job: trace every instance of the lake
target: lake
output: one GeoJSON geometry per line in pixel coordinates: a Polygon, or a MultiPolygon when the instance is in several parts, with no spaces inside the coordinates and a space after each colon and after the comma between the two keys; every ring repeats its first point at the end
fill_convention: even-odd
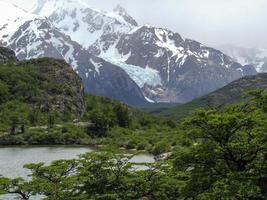
{"type": "MultiPolygon", "coordinates": [[[[43,162],[47,164],[51,163],[53,161],[63,159],[70,159],[77,158],[78,155],[95,151],[95,149],[87,147],[72,147],[61,146],[57,147],[0,147],[0,175],[7,177],[13,178],[18,177],[22,177],[26,178],[29,173],[29,171],[23,168],[24,165],[30,163],[36,163],[43,162]]],[[[131,162],[138,163],[151,163],[155,162],[153,156],[145,154],[135,155],[131,160],[131,162]]],[[[0,200],[11,200],[15,199],[14,197],[0,196],[0,200]]],[[[138,169],[143,169],[143,168],[139,166],[138,169]]]]}
{"type": "MultiPolygon", "coordinates": [[[[36,163],[43,162],[47,164],[51,163],[53,161],[63,159],[70,159],[77,158],[79,155],[95,151],[95,148],[85,147],[70,147],[62,146],[64,147],[58,146],[60,147],[0,147],[0,175],[12,178],[19,177],[27,177],[28,171],[22,167],[26,164],[31,163],[36,163]]],[[[133,157],[130,161],[134,163],[151,163],[155,162],[153,155],[144,154],[140,154],[133,157]]]]}

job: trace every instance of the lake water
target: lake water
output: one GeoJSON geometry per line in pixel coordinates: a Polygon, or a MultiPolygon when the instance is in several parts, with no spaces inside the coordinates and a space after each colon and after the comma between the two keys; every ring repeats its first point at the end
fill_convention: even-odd
{"type": "Polygon", "coordinates": [[[90,148],[72,147],[29,147],[31,148],[25,147],[7,147],[5,148],[0,148],[0,174],[6,177],[14,178],[17,177],[23,177],[27,176],[28,171],[22,167],[26,164],[43,162],[46,163],[50,163],[55,160],[66,159],[72,159],[77,157],[78,155],[94,151],[90,148]]]}
{"type": "MultiPolygon", "coordinates": [[[[6,147],[0,148],[0,175],[7,177],[13,178],[18,177],[22,177],[26,178],[29,173],[30,172],[23,168],[24,165],[30,163],[36,163],[43,162],[47,164],[51,163],[53,161],[63,159],[70,159],[77,158],[78,155],[95,151],[95,149],[86,147],[67,147],[62,147],[6,147]]],[[[144,154],[140,154],[142,155],[137,155],[132,158],[130,162],[139,163],[151,163],[155,162],[153,156],[144,154]]],[[[13,196],[0,196],[0,200],[12,200],[16,198],[13,196]]],[[[139,166],[137,169],[146,169],[139,166]]]]}

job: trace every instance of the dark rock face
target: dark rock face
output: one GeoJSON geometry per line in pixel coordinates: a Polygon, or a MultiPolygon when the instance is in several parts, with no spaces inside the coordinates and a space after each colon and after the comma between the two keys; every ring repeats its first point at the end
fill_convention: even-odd
{"type": "Polygon", "coordinates": [[[82,78],[85,85],[85,88],[87,92],[100,96],[104,96],[116,99],[126,103],[133,106],[138,106],[145,105],[146,101],[141,90],[133,80],[128,76],[126,72],[118,67],[107,62],[102,59],[95,57],[91,56],[90,62],[92,66],[91,69],[79,68],[77,70],[79,74],[82,78]]]}
{"type": "Polygon", "coordinates": [[[256,75],[257,74],[255,69],[253,65],[244,65],[242,69],[243,70],[243,74],[246,75],[256,75]]]}
{"type": "MultiPolygon", "coordinates": [[[[80,116],[84,113],[86,106],[85,107],[84,91],[84,87],[81,79],[65,61],[51,58],[44,58],[36,59],[25,61],[18,61],[15,56],[14,52],[6,48],[2,47],[0,49],[0,55],[1,61],[4,60],[4,62],[11,62],[6,69],[8,75],[8,70],[14,70],[18,73],[18,78],[22,78],[22,82],[26,85],[31,85],[34,81],[34,89],[31,91],[29,91],[29,96],[22,94],[15,94],[21,92],[20,90],[10,89],[13,91],[12,95],[21,95],[21,99],[26,103],[39,108],[43,111],[47,112],[52,111],[56,111],[63,114],[70,113],[71,115],[80,116]],[[24,77],[23,73],[27,73],[28,77],[24,77]],[[16,71],[16,68],[21,70],[16,71]]],[[[10,88],[17,87],[13,83],[13,81],[7,81],[10,88]]],[[[21,80],[15,80],[16,82],[21,80]]]]}
{"type": "Polygon", "coordinates": [[[36,83],[38,87],[42,92],[36,98],[32,99],[32,103],[36,105],[34,106],[39,106],[41,110],[46,111],[57,111],[60,113],[70,113],[76,116],[79,116],[83,114],[85,110],[84,87],[81,78],[73,71],[69,65],[62,60],[58,60],[50,58],[41,58],[32,60],[19,62],[17,65],[22,67],[33,66],[32,68],[35,70],[38,75],[36,83]]]}
{"type": "Polygon", "coordinates": [[[122,17],[123,17],[124,20],[130,24],[134,26],[138,26],[138,24],[135,19],[132,18],[122,6],[118,5],[116,5],[118,6],[114,8],[113,11],[117,13],[122,17]]]}
{"type": "Polygon", "coordinates": [[[0,47],[0,65],[1,63],[12,62],[17,61],[17,59],[14,52],[12,50],[2,47],[0,47]]]}

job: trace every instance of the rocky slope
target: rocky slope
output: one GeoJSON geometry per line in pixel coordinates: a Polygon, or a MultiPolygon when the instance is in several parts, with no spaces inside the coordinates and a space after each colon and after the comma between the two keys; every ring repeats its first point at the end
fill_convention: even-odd
{"type": "Polygon", "coordinates": [[[75,71],[81,76],[85,85],[86,91],[96,95],[106,96],[120,100],[132,105],[140,105],[146,102],[144,97],[141,91],[137,85],[128,75],[124,70],[92,55],[87,51],[78,43],[74,41],[60,30],[53,25],[50,21],[45,18],[32,14],[4,2],[4,5],[0,6],[0,10],[7,8],[6,4],[9,6],[10,12],[24,13],[23,17],[15,18],[13,16],[7,17],[6,22],[1,22],[4,24],[0,30],[0,44],[9,48],[15,51],[17,56],[21,60],[45,57],[51,57],[59,59],[63,59],[70,64],[75,71]]]}
{"type": "Polygon", "coordinates": [[[3,103],[14,100],[21,101],[31,105],[41,111],[48,112],[56,111],[61,114],[66,113],[70,113],[75,116],[80,116],[85,110],[84,89],[81,78],[73,71],[69,65],[62,60],[58,60],[50,58],[44,58],[25,61],[18,61],[14,62],[14,52],[6,50],[7,53],[8,63],[0,65],[0,81],[2,88],[7,88],[5,96],[9,99],[3,103]]]}
{"type": "Polygon", "coordinates": [[[0,47],[0,64],[3,64],[4,63],[17,61],[17,59],[14,52],[12,50],[2,47],[0,47]]]}

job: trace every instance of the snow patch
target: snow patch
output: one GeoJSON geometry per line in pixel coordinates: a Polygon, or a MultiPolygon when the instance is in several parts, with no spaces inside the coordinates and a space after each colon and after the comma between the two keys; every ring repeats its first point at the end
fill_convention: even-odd
{"type": "Polygon", "coordinates": [[[92,59],[90,59],[90,62],[94,65],[95,69],[98,74],[100,73],[100,68],[103,66],[102,63],[98,63],[96,62],[92,59]]]}
{"type": "Polygon", "coordinates": [[[2,1],[0,1],[0,37],[3,42],[8,42],[12,36],[17,30],[17,29],[27,21],[33,20],[37,18],[38,18],[38,16],[33,14],[31,14],[20,8],[10,3],[2,1]]]}
{"type": "Polygon", "coordinates": [[[50,18],[53,22],[57,28],[58,28],[63,32],[71,37],[71,39],[77,42],[87,49],[92,45],[97,43],[97,42],[101,41],[101,36],[106,35],[110,33],[113,34],[115,33],[119,35],[123,33],[126,33],[133,29],[133,26],[125,21],[123,17],[114,12],[109,13],[92,8],[88,6],[85,2],[77,0],[49,0],[51,1],[46,1],[40,5],[37,4],[35,8],[33,9],[36,14],[50,18]]]}
{"type": "MultiPolygon", "coordinates": [[[[262,61],[258,63],[257,63],[255,67],[257,72],[262,73],[266,71],[263,70],[263,66],[265,63],[266,62],[262,61]]],[[[267,60],[266,59],[266,61],[267,61],[267,60]]]]}
{"type": "Polygon", "coordinates": [[[148,101],[147,102],[151,103],[155,103],[156,102],[147,97],[144,98],[148,101]]]}

